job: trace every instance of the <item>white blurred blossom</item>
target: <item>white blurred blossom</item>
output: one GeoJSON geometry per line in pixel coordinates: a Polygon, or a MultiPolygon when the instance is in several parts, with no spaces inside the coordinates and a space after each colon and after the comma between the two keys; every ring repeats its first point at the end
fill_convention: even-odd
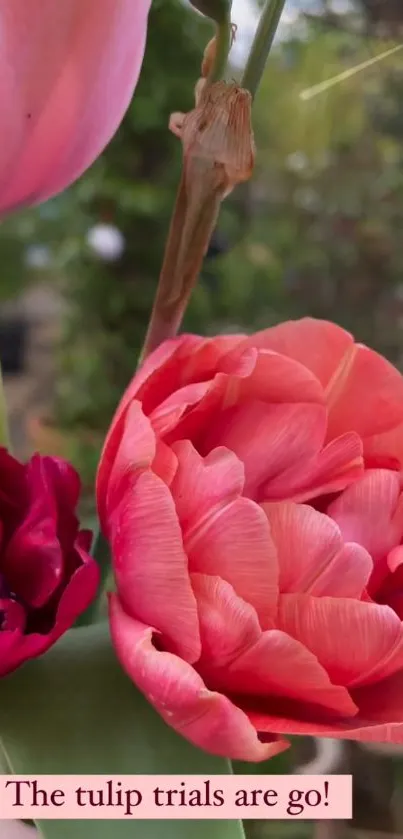
{"type": "Polygon", "coordinates": [[[119,259],[122,255],[125,249],[125,238],[119,229],[114,225],[102,223],[94,226],[88,231],[86,239],[88,245],[91,249],[101,260],[114,262],[119,259]]]}

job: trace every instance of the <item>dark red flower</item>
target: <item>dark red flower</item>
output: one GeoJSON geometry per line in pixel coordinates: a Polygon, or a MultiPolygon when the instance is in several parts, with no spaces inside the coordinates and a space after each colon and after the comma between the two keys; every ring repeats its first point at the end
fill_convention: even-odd
{"type": "Polygon", "coordinates": [[[74,469],[61,459],[36,455],[26,464],[21,464],[4,449],[0,449],[0,676],[9,673],[25,661],[43,653],[69,628],[87,607],[95,595],[99,579],[98,565],[88,552],[91,544],[92,535],[90,531],[79,530],[79,523],[75,513],[80,491],[80,480],[74,469]]]}

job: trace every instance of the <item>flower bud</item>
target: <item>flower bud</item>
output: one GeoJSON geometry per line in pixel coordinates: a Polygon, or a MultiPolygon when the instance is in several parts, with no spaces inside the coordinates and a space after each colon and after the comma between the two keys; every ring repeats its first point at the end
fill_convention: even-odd
{"type": "Polygon", "coordinates": [[[139,74],[143,57],[150,0],[9,0],[0,3],[1,50],[0,55],[0,122],[4,127],[0,155],[0,215],[16,208],[44,201],[66,188],[88,168],[102,151],[117,129],[130,102],[139,74]]]}

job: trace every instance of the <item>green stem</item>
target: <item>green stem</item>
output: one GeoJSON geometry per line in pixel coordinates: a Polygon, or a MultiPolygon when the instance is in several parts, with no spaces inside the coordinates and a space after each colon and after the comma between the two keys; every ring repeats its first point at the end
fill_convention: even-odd
{"type": "Polygon", "coordinates": [[[213,83],[221,80],[224,76],[226,69],[231,43],[232,32],[231,27],[231,19],[229,14],[222,23],[218,25],[216,37],[216,50],[215,59],[209,77],[209,82],[213,83]]]}
{"type": "Polygon", "coordinates": [[[250,52],[241,83],[243,88],[248,89],[254,98],[261,80],[269,53],[272,46],[285,3],[285,0],[266,0],[266,4],[262,13],[252,47],[250,52]]]}
{"type": "Polygon", "coordinates": [[[3,381],[2,377],[1,366],[0,367],[0,446],[4,446],[10,450],[10,441],[8,425],[6,400],[5,397],[3,381]]]}

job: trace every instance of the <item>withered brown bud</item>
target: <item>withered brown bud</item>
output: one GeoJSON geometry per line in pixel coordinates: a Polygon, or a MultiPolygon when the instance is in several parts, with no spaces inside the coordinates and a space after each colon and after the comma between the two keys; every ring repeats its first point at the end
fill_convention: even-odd
{"type": "Polygon", "coordinates": [[[143,351],[144,358],[164,340],[176,334],[192,290],[197,280],[216,222],[222,200],[229,194],[236,185],[249,179],[253,171],[255,152],[251,120],[251,94],[237,85],[223,82],[210,83],[205,78],[196,107],[187,115],[175,113],[171,119],[171,130],[182,139],[183,151],[183,167],[174,212],[172,218],[153,312],[143,351]]]}
{"type": "Polygon", "coordinates": [[[255,149],[251,118],[251,107],[252,101],[250,93],[236,84],[220,81],[203,88],[198,106],[184,117],[181,135],[185,162],[194,159],[214,167],[218,177],[219,173],[225,182],[225,196],[237,185],[249,179],[253,171],[255,156],[255,149]]]}

